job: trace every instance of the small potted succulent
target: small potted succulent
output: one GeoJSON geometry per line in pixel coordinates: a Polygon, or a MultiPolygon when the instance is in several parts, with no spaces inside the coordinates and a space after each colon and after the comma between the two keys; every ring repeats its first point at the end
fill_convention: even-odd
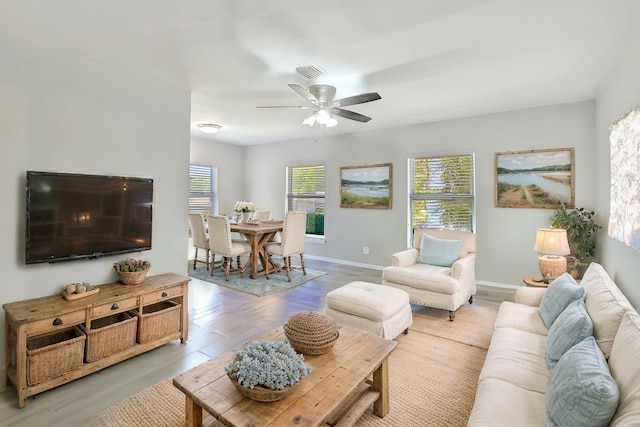
{"type": "Polygon", "coordinates": [[[149,261],[144,261],[140,259],[128,258],[113,264],[114,270],[118,273],[123,284],[128,285],[134,285],[143,283],[149,270],[151,265],[149,261]]]}
{"type": "Polygon", "coordinates": [[[230,379],[242,395],[257,401],[268,402],[279,400],[287,396],[305,375],[311,372],[311,367],[304,362],[304,358],[301,354],[297,354],[288,341],[285,339],[281,341],[259,341],[251,343],[236,353],[235,359],[228,365],[224,369],[230,379]]]}

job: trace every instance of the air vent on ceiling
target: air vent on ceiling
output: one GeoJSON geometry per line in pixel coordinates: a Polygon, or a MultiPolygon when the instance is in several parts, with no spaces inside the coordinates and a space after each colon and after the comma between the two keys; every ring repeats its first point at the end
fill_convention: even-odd
{"type": "Polygon", "coordinates": [[[296,71],[307,80],[312,80],[320,76],[325,74],[325,71],[317,65],[312,63],[308,63],[306,64],[302,64],[296,67],[296,71]]]}

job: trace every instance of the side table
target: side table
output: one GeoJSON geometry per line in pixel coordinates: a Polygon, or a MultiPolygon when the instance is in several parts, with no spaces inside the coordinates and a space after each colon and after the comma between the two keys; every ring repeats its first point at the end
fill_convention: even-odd
{"type": "Polygon", "coordinates": [[[548,283],[544,282],[542,277],[540,276],[523,276],[523,281],[527,287],[548,287],[548,283]]]}

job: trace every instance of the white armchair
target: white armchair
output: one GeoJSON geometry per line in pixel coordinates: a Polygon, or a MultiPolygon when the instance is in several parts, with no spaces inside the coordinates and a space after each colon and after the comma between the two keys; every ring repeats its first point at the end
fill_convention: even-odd
{"type": "Polygon", "coordinates": [[[449,319],[453,320],[457,309],[466,302],[472,303],[473,296],[476,292],[475,271],[476,247],[476,237],[474,233],[462,231],[416,229],[414,233],[414,247],[392,255],[392,265],[383,269],[382,276],[382,284],[402,289],[409,294],[411,302],[420,305],[449,310],[449,319]],[[453,255],[449,258],[452,264],[447,267],[448,262],[439,262],[440,266],[424,263],[429,260],[426,246],[421,254],[421,244],[425,234],[429,236],[425,240],[425,245],[433,244],[429,249],[436,252],[436,257],[442,258],[448,252],[453,255]]]}

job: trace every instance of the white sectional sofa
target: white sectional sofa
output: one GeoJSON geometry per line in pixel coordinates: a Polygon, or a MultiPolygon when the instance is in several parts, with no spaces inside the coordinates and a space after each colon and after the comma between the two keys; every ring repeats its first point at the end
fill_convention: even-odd
{"type": "Polygon", "coordinates": [[[640,425],[640,317],[601,265],[592,262],[579,285],[567,275],[562,276],[546,288],[518,288],[515,302],[505,302],[501,304],[485,363],[480,374],[475,402],[467,426],[564,426],[625,426],[640,425]]]}

